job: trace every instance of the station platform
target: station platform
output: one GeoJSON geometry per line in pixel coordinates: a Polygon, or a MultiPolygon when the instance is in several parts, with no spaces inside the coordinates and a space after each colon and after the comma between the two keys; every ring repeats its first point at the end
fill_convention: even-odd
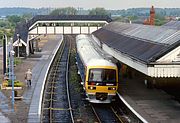
{"type": "Polygon", "coordinates": [[[4,122],[2,123],[11,123],[9,119],[6,117],[0,112],[0,120],[4,122]]]}
{"type": "MultiPolygon", "coordinates": [[[[0,92],[0,108],[2,110],[0,111],[8,112],[8,108],[7,99],[1,91],[0,92]]],[[[2,123],[10,123],[11,122],[9,118],[5,116],[2,112],[0,112],[0,120],[4,122],[2,123]]]]}
{"type": "Polygon", "coordinates": [[[32,78],[32,82],[31,87],[28,88],[23,95],[23,101],[30,105],[29,110],[27,122],[31,123],[35,122],[34,123],[40,122],[41,108],[41,100],[43,95],[43,91],[45,83],[45,79],[51,63],[62,41],[63,37],[62,35],[58,35],[60,36],[56,36],[56,37],[54,40],[50,41],[49,40],[43,48],[41,52],[35,54],[40,57],[35,58],[31,58],[38,60],[38,61],[34,67],[33,67],[32,71],[33,75],[32,78]]]}
{"type": "Polygon", "coordinates": [[[159,89],[154,89],[156,88],[150,89],[146,88],[144,81],[137,76],[132,79],[124,79],[121,81],[120,82],[119,88],[119,92],[121,95],[130,106],[146,120],[147,122],[152,123],[178,123],[180,120],[179,113],[180,115],[180,104],[179,102],[174,100],[174,98],[163,91],[159,89]]]}
{"type": "MultiPolygon", "coordinates": [[[[1,110],[4,109],[3,111],[7,109],[8,105],[7,107],[7,99],[1,91],[0,92],[0,108],[1,110]]],[[[10,123],[10,122],[9,118],[5,116],[1,111],[0,114],[0,120],[4,122],[5,123],[10,123]]],[[[2,64],[3,50],[3,49],[0,45],[0,64],[2,64]]],[[[0,79],[2,77],[2,73],[0,71],[0,79]]]]}

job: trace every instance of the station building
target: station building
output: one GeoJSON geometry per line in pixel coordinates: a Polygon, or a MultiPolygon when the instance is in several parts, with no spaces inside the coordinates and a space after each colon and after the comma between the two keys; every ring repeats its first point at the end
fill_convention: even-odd
{"type": "Polygon", "coordinates": [[[105,51],[117,59],[123,64],[127,65],[131,71],[128,73],[133,73],[134,69],[137,72],[141,73],[145,76],[144,81],[149,85],[160,83],[162,84],[166,84],[173,81],[174,82],[179,83],[180,73],[180,22],[176,21],[172,21],[162,26],[153,26],[149,25],[133,24],[117,22],[112,22],[100,29],[94,32],[93,33],[95,39],[102,48],[105,51]]]}

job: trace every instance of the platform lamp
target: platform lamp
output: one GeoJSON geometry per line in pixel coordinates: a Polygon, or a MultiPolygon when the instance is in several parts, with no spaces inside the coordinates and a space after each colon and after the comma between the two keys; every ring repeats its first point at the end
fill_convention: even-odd
{"type": "Polygon", "coordinates": [[[12,49],[10,52],[11,68],[11,73],[12,87],[12,110],[14,113],[14,101],[15,103],[14,96],[14,82],[15,78],[13,77],[15,77],[14,72],[14,55],[15,53],[12,49]]]}
{"type": "Polygon", "coordinates": [[[18,51],[18,56],[17,56],[19,59],[19,49],[20,37],[19,33],[17,33],[18,43],[18,49],[17,53],[18,51]]]}

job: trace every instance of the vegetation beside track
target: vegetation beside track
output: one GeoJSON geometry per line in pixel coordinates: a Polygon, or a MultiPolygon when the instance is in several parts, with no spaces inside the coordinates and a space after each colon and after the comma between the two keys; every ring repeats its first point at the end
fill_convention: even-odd
{"type": "Polygon", "coordinates": [[[75,40],[75,39],[76,38],[68,36],[72,39],[71,40],[72,48],[71,49],[69,67],[69,80],[70,92],[72,103],[73,110],[75,119],[75,122],[83,122],[92,123],[96,122],[94,115],[91,110],[90,106],[87,104],[89,104],[84,98],[83,88],[81,84],[80,85],[81,80],[79,75],[77,73],[76,59],[75,60],[76,55],[75,40]]]}

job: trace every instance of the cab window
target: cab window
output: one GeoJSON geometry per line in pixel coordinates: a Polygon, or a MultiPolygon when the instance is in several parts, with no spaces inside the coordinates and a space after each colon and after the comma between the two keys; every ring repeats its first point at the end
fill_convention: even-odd
{"type": "Polygon", "coordinates": [[[90,69],[89,72],[89,77],[88,81],[90,82],[94,81],[92,82],[116,82],[116,71],[112,69],[103,69],[97,68],[99,69],[95,68],[94,69],[90,69]]]}

